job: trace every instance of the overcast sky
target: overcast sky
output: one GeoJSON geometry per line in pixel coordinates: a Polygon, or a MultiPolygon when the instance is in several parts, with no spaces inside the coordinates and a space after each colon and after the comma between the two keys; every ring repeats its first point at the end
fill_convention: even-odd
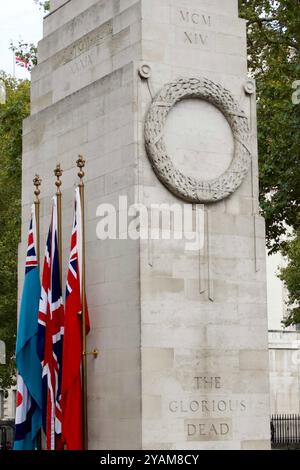
{"type": "MultiPolygon", "coordinates": [[[[0,0],[0,69],[11,74],[13,73],[13,53],[9,49],[9,47],[11,40],[16,44],[20,38],[25,42],[31,43],[35,43],[42,38],[42,19],[44,14],[34,2],[34,0],[0,0]]],[[[16,78],[30,78],[30,73],[18,66],[15,66],[16,78]]]]}

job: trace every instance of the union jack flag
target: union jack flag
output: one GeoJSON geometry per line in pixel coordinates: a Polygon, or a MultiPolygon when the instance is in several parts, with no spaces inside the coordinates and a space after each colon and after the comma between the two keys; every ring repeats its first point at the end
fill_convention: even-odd
{"type": "Polygon", "coordinates": [[[30,65],[28,61],[25,59],[19,56],[16,56],[16,65],[17,65],[24,68],[29,69],[29,65],[30,65]]]}
{"type": "Polygon", "coordinates": [[[39,308],[38,324],[38,352],[42,366],[42,404],[43,428],[46,435],[46,440],[47,450],[61,449],[62,416],[61,401],[62,359],[62,352],[64,329],[64,311],[62,295],[58,242],[58,228],[57,197],[53,197],[52,217],[47,240],[42,280],[41,296],[39,308]]]}
{"type": "MultiPolygon", "coordinates": [[[[82,312],[82,244],[83,233],[81,207],[81,202],[79,188],[76,188],[76,194],[69,263],[66,287],[65,320],[65,330],[63,356],[62,400],[63,412],[63,440],[68,450],[83,450],[83,425],[82,406],[83,402],[81,376],[82,354],[82,315],[78,315],[82,312]]],[[[86,301],[85,300],[86,312],[86,334],[88,334],[90,327],[86,301]]]]}
{"type": "Polygon", "coordinates": [[[35,208],[33,205],[32,210],[33,214],[30,223],[30,225],[28,237],[28,244],[26,260],[25,267],[25,275],[27,274],[33,269],[38,267],[38,262],[36,250],[36,239],[35,241],[36,233],[36,229],[35,225],[33,228],[33,224],[35,221],[35,208]]]}

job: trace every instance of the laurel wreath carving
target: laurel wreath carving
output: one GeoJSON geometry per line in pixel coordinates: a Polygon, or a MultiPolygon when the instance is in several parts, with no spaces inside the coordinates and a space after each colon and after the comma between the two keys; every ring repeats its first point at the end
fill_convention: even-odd
{"type": "Polygon", "coordinates": [[[144,129],[146,150],[154,171],[162,183],[174,194],[187,202],[196,203],[206,203],[220,201],[235,192],[241,184],[249,170],[251,159],[249,127],[248,120],[244,112],[229,91],[220,85],[206,78],[182,78],[165,85],[154,99],[147,114],[144,129]],[[170,110],[180,101],[189,98],[205,100],[213,105],[221,111],[227,120],[232,130],[234,141],[234,154],[229,167],[222,175],[217,178],[206,181],[190,176],[184,175],[174,164],[171,157],[167,152],[164,140],[164,127],[170,110]]]}

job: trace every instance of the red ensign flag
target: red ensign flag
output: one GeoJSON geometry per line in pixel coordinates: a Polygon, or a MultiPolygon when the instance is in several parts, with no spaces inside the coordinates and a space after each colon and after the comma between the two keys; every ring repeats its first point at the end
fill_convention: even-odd
{"type": "MultiPolygon", "coordinates": [[[[65,331],[63,353],[62,401],[63,420],[62,427],[62,437],[67,450],[83,450],[83,401],[81,377],[82,355],[82,334],[81,315],[82,309],[81,294],[82,252],[82,225],[81,204],[79,188],[77,188],[76,192],[74,216],[71,241],[71,247],[67,279],[66,291],[65,314],[65,331]]],[[[86,308],[86,333],[88,334],[90,328],[87,307],[86,308]]]]}

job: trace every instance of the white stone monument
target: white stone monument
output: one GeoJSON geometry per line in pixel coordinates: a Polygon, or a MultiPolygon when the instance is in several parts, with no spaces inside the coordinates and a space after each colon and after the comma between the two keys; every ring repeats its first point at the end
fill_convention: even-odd
{"type": "MultiPolygon", "coordinates": [[[[44,37],[38,45],[39,64],[32,72],[32,111],[24,126],[23,181],[23,239],[25,243],[31,201],[33,175],[38,172],[43,179],[41,228],[44,242],[49,222],[50,197],[54,191],[53,169],[58,161],[63,167],[63,265],[67,266],[77,154],[82,153],[86,159],[87,269],[88,300],[92,326],[88,341],[90,348],[97,347],[101,353],[98,359],[88,358],[89,397],[89,449],[268,449],[270,438],[264,221],[259,217],[256,132],[255,85],[247,76],[246,24],[238,16],[238,0],[52,0],[50,14],[44,19],[44,37]],[[154,203],[192,208],[203,222],[197,229],[203,242],[198,249],[191,249],[172,223],[173,239],[127,240],[123,233],[117,239],[98,240],[99,204],[109,203],[117,207],[120,218],[126,218],[126,208],[119,204],[119,196],[128,196],[128,205],[138,203],[149,208],[154,203]]],[[[152,218],[149,233],[158,226],[152,218]]],[[[25,251],[20,248],[20,262],[25,251]]]]}

